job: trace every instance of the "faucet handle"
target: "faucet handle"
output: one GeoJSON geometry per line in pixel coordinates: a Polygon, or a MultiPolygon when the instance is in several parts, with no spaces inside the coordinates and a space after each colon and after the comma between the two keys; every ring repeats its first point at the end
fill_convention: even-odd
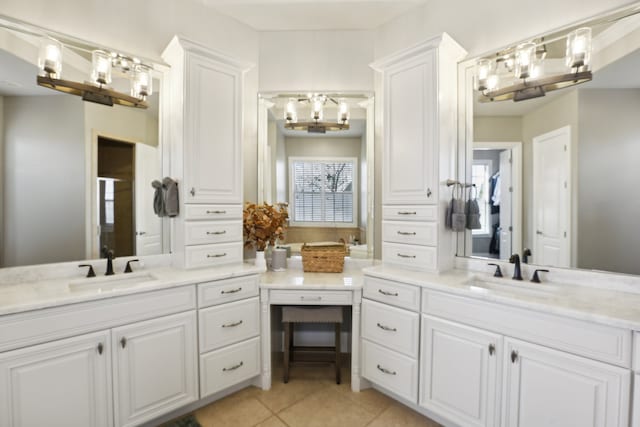
{"type": "Polygon", "coordinates": [[[538,272],[549,272],[549,270],[547,269],[536,269],[534,272],[532,277],[530,281],[534,283],[541,283],[541,281],[539,277],[538,272]]]}
{"type": "Polygon", "coordinates": [[[529,257],[532,256],[532,252],[531,249],[527,248],[525,248],[522,254],[522,262],[526,264],[528,264],[529,257]]]}
{"type": "Polygon", "coordinates": [[[124,272],[125,273],[129,273],[133,272],[133,271],[130,264],[133,262],[139,262],[139,259],[135,259],[127,261],[126,266],[124,272]]]}
{"type": "Polygon", "coordinates": [[[80,267],[89,267],[86,277],[95,277],[96,275],[92,265],[90,264],[81,264],[77,266],[80,267]]]}
{"type": "Polygon", "coordinates": [[[502,271],[501,270],[500,265],[494,263],[490,263],[487,265],[491,266],[495,266],[496,268],[494,275],[494,277],[503,277],[502,271]]]}

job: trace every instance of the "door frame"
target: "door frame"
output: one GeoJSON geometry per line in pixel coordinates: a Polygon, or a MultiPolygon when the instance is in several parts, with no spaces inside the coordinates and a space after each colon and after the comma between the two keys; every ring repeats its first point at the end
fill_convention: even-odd
{"type": "MultiPolygon", "coordinates": [[[[523,204],[523,179],[522,175],[523,155],[522,141],[513,141],[511,142],[473,142],[471,150],[471,161],[473,158],[473,149],[494,149],[511,150],[512,160],[512,185],[513,189],[512,194],[512,251],[515,253],[521,253],[523,248],[523,219],[522,214],[523,204]]],[[[472,233],[465,231],[465,256],[473,257],[472,233]]]]}
{"type": "Polygon", "coordinates": [[[572,142],[571,125],[567,125],[532,137],[532,157],[533,161],[532,174],[532,211],[531,232],[533,251],[533,260],[535,264],[540,264],[538,257],[537,259],[538,247],[538,240],[536,234],[538,215],[537,205],[540,204],[537,186],[537,180],[538,169],[536,165],[539,164],[538,159],[540,154],[538,141],[565,134],[567,135],[566,149],[567,153],[565,164],[566,170],[566,184],[565,203],[567,207],[564,217],[566,222],[566,241],[568,253],[566,255],[567,263],[566,268],[570,268],[573,263],[574,246],[573,243],[573,210],[572,197],[573,179],[572,156],[573,151],[572,142]]]}

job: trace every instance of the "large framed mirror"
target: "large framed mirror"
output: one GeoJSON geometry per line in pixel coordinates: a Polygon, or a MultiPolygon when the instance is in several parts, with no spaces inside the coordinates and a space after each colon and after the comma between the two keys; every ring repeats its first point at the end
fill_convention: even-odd
{"type": "Polygon", "coordinates": [[[301,91],[286,93],[260,93],[258,100],[259,115],[258,152],[258,202],[272,204],[286,203],[289,210],[289,223],[284,244],[290,247],[293,254],[298,254],[302,243],[345,241],[351,258],[374,258],[374,139],[373,116],[374,100],[372,94],[360,93],[307,92],[301,91]]]}
{"type": "MultiPolygon", "coordinates": [[[[525,254],[528,262],[539,265],[594,270],[639,275],[640,271],[637,255],[640,251],[640,227],[635,221],[640,215],[640,202],[635,189],[640,180],[640,78],[640,25],[639,6],[636,5],[529,39],[467,61],[460,66],[462,85],[460,110],[463,121],[460,136],[460,179],[474,185],[470,195],[477,198],[481,212],[481,227],[459,234],[457,254],[461,256],[506,260],[512,253],[525,254]],[[570,38],[581,28],[589,28],[591,33],[590,66],[593,80],[547,92],[543,97],[528,91],[520,102],[489,100],[478,87],[479,59],[489,60],[494,73],[507,72],[508,59],[504,52],[514,51],[527,42],[534,44],[534,60],[543,67],[543,77],[577,72],[568,58],[570,38]]],[[[496,84],[509,86],[513,81],[496,84]]]]}
{"type": "MultiPolygon", "coordinates": [[[[132,108],[119,105],[109,106],[83,101],[82,97],[64,93],[37,85],[36,78],[42,71],[38,65],[44,37],[55,38],[62,46],[61,79],[83,83],[89,79],[92,71],[92,50],[112,50],[0,16],[0,232],[0,267],[7,267],[100,258],[104,246],[113,250],[116,256],[150,255],[170,252],[169,221],[154,215],[152,180],[162,180],[168,159],[159,120],[163,65],[145,61],[152,69],[152,94],[146,98],[148,109],[132,108]]],[[[129,94],[131,73],[113,66],[111,87],[120,93],[129,94]]]]}

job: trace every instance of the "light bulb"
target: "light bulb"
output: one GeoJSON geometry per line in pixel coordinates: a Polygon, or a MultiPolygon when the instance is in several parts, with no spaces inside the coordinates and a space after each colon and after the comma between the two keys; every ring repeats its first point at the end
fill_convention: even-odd
{"type": "Polygon", "coordinates": [[[284,118],[287,123],[296,123],[297,121],[296,101],[294,98],[290,98],[286,105],[286,107],[284,113],[284,118]]]}
{"type": "Polygon", "coordinates": [[[42,73],[52,78],[59,78],[61,73],[62,63],[62,44],[56,40],[49,38],[43,38],[40,45],[38,61],[38,66],[42,73]]]}
{"type": "Polygon", "coordinates": [[[134,70],[131,82],[131,94],[132,96],[140,99],[144,99],[152,94],[152,81],[151,68],[143,64],[139,64],[134,67],[134,70]]]}
{"type": "Polygon", "coordinates": [[[341,101],[338,105],[338,110],[337,121],[340,123],[346,124],[348,122],[349,118],[349,112],[348,105],[345,101],[341,101]]]}
{"type": "Polygon", "coordinates": [[[487,84],[486,91],[491,92],[497,89],[498,89],[499,83],[499,78],[497,74],[492,74],[487,77],[487,84]]]}
{"type": "Polygon", "coordinates": [[[528,42],[517,46],[515,54],[515,77],[521,79],[525,79],[530,77],[535,60],[536,62],[535,53],[535,44],[532,42],[528,42]]]}
{"type": "Polygon", "coordinates": [[[110,54],[106,52],[99,50],[94,50],[92,53],[92,69],[91,80],[95,83],[99,85],[106,85],[111,83],[111,76],[112,62],[110,54]]]}
{"type": "Polygon", "coordinates": [[[315,96],[312,102],[311,117],[312,120],[317,121],[322,121],[323,117],[323,102],[321,96],[315,96]]]}
{"type": "Polygon", "coordinates": [[[479,91],[483,91],[487,89],[487,79],[492,69],[493,64],[491,60],[487,59],[479,59],[476,64],[476,75],[475,88],[479,91]]]}
{"type": "Polygon", "coordinates": [[[566,63],[568,67],[577,69],[580,68],[584,71],[588,70],[589,68],[591,53],[591,29],[586,27],[580,28],[572,32],[567,36],[566,57],[566,63]]]}

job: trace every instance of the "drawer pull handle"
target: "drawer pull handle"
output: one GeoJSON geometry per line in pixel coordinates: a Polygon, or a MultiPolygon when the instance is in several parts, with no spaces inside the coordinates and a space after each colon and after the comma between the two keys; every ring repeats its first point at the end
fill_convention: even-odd
{"type": "Polygon", "coordinates": [[[120,341],[120,343],[123,349],[127,346],[126,345],[127,341],[125,337],[122,337],[120,341]]]}
{"type": "Polygon", "coordinates": [[[97,347],[98,354],[101,355],[102,355],[104,347],[102,343],[99,343],[97,347]]]}
{"type": "Polygon", "coordinates": [[[216,254],[210,255],[212,254],[207,254],[207,258],[218,258],[223,257],[227,255],[227,253],[224,253],[220,254],[216,254]]]}
{"type": "Polygon", "coordinates": [[[495,346],[492,342],[491,345],[490,343],[488,347],[489,355],[492,356],[495,352],[495,346]]]}
{"type": "Polygon", "coordinates": [[[379,323],[377,323],[377,326],[381,329],[387,331],[396,332],[397,330],[397,328],[393,328],[383,325],[379,323]]]}
{"type": "Polygon", "coordinates": [[[241,320],[233,323],[223,324],[222,327],[225,328],[235,327],[241,325],[243,322],[243,320],[241,320]]]}
{"type": "Polygon", "coordinates": [[[398,211],[398,215],[415,215],[418,213],[415,211],[398,211]]]}
{"type": "Polygon", "coordinates": [[[397,372],[395,371],[391,371],[387,369],[382,367],[379,365],[377,365],[377,369],[386,374],[391,375],[397,375],[397,372]]]}
{"type": "Polygon", "coordinates": [[[209,214],[226,214],[226,210],[206,210],[206,213],[209,214]]]}
{"type": "Polygon", "coordinates": [[[223,372],[227,372],[235,370],[243,366],[243,361],[240,362],[240,363],[231,367],[227,368],[222,368],[223,372]]]}
{"type": "Polygon", "coordinates": [[[416,234],[416,232],[407,232],[397,231],[398,236],[399,235],[401,235],[410,236],[408,235],[415,236],[416,234]]]}
{"type": "Polygon", "coordinates": [[[211,232],[207,231],[206,234],[209,235],[221,235],[226,234],[226,230],[222,230],[224,231],[217,231],[211,232]]]}
{"type": "Polygon", "coordinates": [[[221,294],[231,294],[239,292],[242,290],[242,287],[240,287],[235,289],[229,290],[221,290],[221,294]]]}
{"type": "Polygon", "coordinates": [[[321,301],[322,299],[322,297],[321,296],[313,297],[309,297],[301,296],[300,299],[304,301],[321,301]]]}
{"type": "Polygon", "coordinates": [[[397,297],[399,295],[396,291],[395,293],[387,291],[381,290],[383,289],[378,289],[378,292],[386,296],[395,296],[397,297]]]}
{"type": "Polygon", "coordinates": [[[397,253],[397,256],[403,258],[407,258],[414,259],[417,257],[414,255],[408,255],[400,253],[397,253]]]}
{"type": "Polygon", "coordinates": [[[512,363],[516,363],[516,362],[518,359],[518,352],[514,350],[512,350],[511,355],[511,359],[512,363]]]}

